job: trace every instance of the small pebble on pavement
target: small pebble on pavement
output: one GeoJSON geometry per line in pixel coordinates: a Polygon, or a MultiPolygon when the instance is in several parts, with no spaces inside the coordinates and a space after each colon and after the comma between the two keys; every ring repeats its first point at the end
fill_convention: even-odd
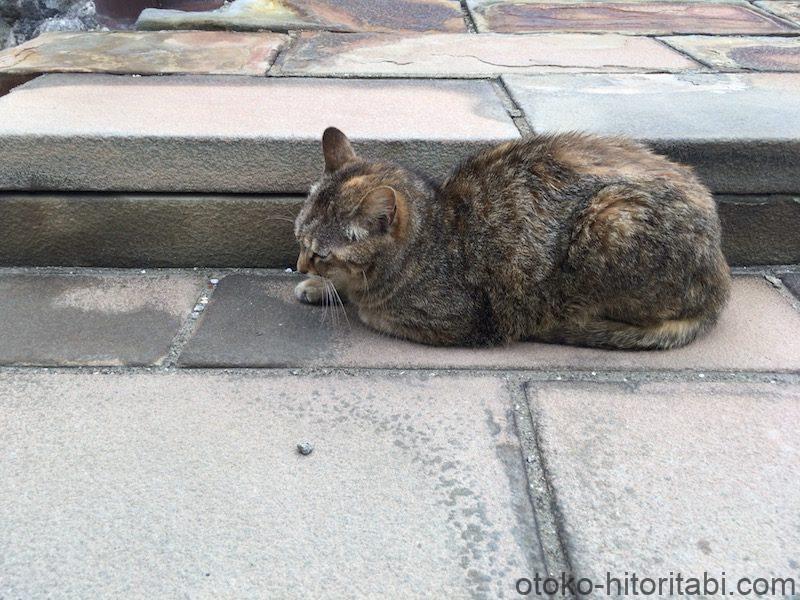
{"type": "Polygon", "coordinates": [[[305,456],[311,454],[314,448],[310,442],[304,441],[297,444],[297,449],[300,454],[305,456]]]}

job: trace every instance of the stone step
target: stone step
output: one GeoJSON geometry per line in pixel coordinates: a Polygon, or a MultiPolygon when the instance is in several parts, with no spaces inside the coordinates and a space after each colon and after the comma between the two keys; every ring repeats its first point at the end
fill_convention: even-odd
{"type": "MultiPolygon", "coordinates": [[[[0,236],[0,266],[76,266],[153,268],[158,267],[255,267],[278,268],[293,267],[298,257],[292,222],[304,200],[301,195],[144,194],[0,192],[0,222],[5,224],[4,235],[0,236]]],[[[800,263],[800,238],[797,234],[797,225],[800,221],[800,196],[741,196],[719,195],[717,199],[723,230],[723,249],[730,264],[737,266],[800,263]]]]}
{"type": "Polygon", "coordinates": [[[335,124],[352,138],[356,150],[369,156],[409,163],[434,176],[443,176],[453,164],[471,152],[520,135],[491,84],[486,81],[445,81],[280,79],[241,77],[134,77],[88,74],[52,74],[37,78],[0,98],[0,190],[15,190],[274,193],[305,192],[322,170],[320,139],[324,128],[335,124]]]}

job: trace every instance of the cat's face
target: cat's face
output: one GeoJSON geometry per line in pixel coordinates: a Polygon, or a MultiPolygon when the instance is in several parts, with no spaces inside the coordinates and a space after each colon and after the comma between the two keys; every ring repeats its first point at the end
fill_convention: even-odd
{"type": "Polygon", "coordinates": [[[297,268],[300,272],[314,274],[329,278],[352,289],[362,288],[368,272],[374,266],[377,256],[390,250],[391,245],[401,241],[405,216],[405,200],[395,187],[402,174],[398,168],[388,165],[364,162],[357,157],[345,135],[337,129],[328,127],[323,136],[323,151],[325,159],[325,170],[322,178],[312,186],[307,199],[295,222],[295,235],[301,247],[297,268]]]}

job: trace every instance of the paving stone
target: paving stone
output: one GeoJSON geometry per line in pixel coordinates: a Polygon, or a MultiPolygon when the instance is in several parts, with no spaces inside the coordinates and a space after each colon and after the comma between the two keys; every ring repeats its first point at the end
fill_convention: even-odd
{"type": "MultiPolygon", "coordinates": [[[[634,574],[639,578],[674,578],[679,572],[684,578],[695,577],[726,575],[727,590],[718,595],[746,595],[735,590],[739,578],[797,577],[800,536],[800,442],[796,427],[800,416],[800,386],[783,384],[717,383],[694,382],[625,384],[598,383],[534,384],[527,390],[538,429],[538,439],[553,491],[569,561],[576,576],[606,586],[608,576],[621,580],[634,574]]],[[[667,583],[651,597],[718,596],[711,586],[708,594],[670,592],[667,583]]],[[[614,582],[610,591],[604,586],[588,597],[623,596],[614,582]]],[[[779,588],[773,597],[790,598],[797,593],[779,588]]],[[[649,595],[650,582],[638,594],[649,595]]]]}
{"type": "Polygon", "coordinates": [[[316,367],[463,368],[562,369],[586,371],[607,369],[642,370],[721,370],[800,371],[800,315],[785,298],[764,279],[746,277],[735,280],[731,302],[717,325],[707,336],[684,348],[657,352],[612,351],[533,343],[523,343],[487,349],[441,348],[420,345],[369,332],[351,311],[348,320],[332,311],[300,304],[293,297],[293,287],[302,279],[296,276],[264,276],[230,275],[221,281],[200,321],[198,329],[179,359],[181,366],[204,367],[284,367],[307,366],[316,367]]]}
{"type": "Polygon", "coordinates": [[[792,30],[791,26],[769,15],[757,11],[745,2],[682,2],[654,1],[582,2],[562,1],[538,2],[530,0],[466,0],[478,30],[511,33],[550,31],[617,32],[647,34],[664,34],[677,33],[750,34],[775,33],[792,30]]]}
{"type": "Polygon", "coordinates": [[[737,194],[794,193],[800,189],[800,124],[796,108],[800,103],[800,75],[787,73],[749,73],[741,74],[598,74],[503,76],[511,95],[522,108],[529,123],[537,133],[580,130],[601,134],[627,135],[649,143],[656,149],[696,168],[700,176],[715,192],[737,194]]]}
{"type": "Polygon", "coordinates": [[[33,73],[56,72],[164,74],[202,74],[265,75],[279,51],[289,38],[282,34],[191,31],[169,32],[133,32],[109,31],[105,32],[60,32],[46,33],[23,44],[0,53],[0,73],[33,73]]]}
{"type": "Polygon", "coordinates": [[[191,311],[203,288],[204,280],[198,275],[70,275],[38,274],[0,274],[0,340],[0,365],[84,366],[136,366],[162,364],[173,338],[191,311]]]}
{"type": "Polygon", "coordinates": [[[293,220],[304,200],[302,196],[194,195],[167,194],[163,195],[50,194],[0,193],[0,222],[4,223],[4,235],[0,236],[0,265],[124,267],[259,267],[284,268],[296,265],[298,247],[293,230],[293,220]]]}
{"type": "Polygon", "coordinates": [[[796,72],[800,71],[800,37],[770,37],[766,36],[736,37],[714,36],[672,36],[660,39],[671,46],[716,69],[743,69],[761,71],[783,71],[796,72]]]}
{"type": "Polygon", "coordinates": [[[772,0],[761,0],[754,2],[755,5],[792,22],[797,25],[800,25],[800,2],[796,1],[772,0]]]}
{"type": "Polygon", "coordinates": [[[800,264],[800,237],[797,233],[797,225],[800,221],[800,198],[791,196],[716,196],[722,227],[722,246],[729,264],[734,265],[800,264]]]}
{"type": "Polygon", "coordinates": [[[444,176],[457,161],[479,149],[520,135],[488,81],[323,80],[319,79],[194,76],[176,77],[126,77],[90,74],[55,74],[41,76],[0,99],[0,189],[31,190],[217,192],[305,192],[322,171],[320,140],[325,127],[334,125],[345,131],[363,156],[405,162],[435,177],[444,176]]]}
{"type": "Polygon", "coordinates": [[[307,32],[302,34],[283,58],[281,73],[299,75],[344,76],[354,75],[377,76],[456,77],[495,76],[504,73],[514,73],[585,70],[602,71],[672,71],[700,68],[698,64],[648,38],[617,35],[548,34],[524,36],[497,34],[431,34],[399,36],[380,34],[344,34],[307,32]]]}
{"type": "Polygon", "coordinates": [[[331,31],[379,31],[395,33],[402,31],[432,31],[465,32],[466,28],[458,0],[316,0],[312,3],[299,0],[235,0],[216,10],[204,12],[186,12],[174,10],[147,9],[142,12],[136,24],[138,29],[208,29],[271,30],[278,31],[320,29],[331,31]]]}
{"type": "Polygon", "coordinates": [[[9,598],[71,597],[82,598],[142,597],[307,598],[516,598],[515,579],[544,569],[509,397],[501,380],[492,378],[410,376],[403,378],[341,376],[306,378],[248,373],[154,372],[99,374],[26,372],[2,372],[0,465],[0,553],[4,558],[0,594],[9,598]],[[295,446],[306,439],[316,447],[310,456],[299,455],[295,446]]]}
{"type": "Polygon", "coordinates": [[[798,299],[800,299],[800,273],[787,273],[780,276],[786,286],[791,290],[798,299]]]}

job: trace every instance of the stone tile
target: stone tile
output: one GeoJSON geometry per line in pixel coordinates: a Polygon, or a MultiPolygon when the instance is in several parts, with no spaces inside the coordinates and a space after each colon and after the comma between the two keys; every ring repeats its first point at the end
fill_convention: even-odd
{"type": "Polygon", "coordinates": [[[169,32],[134,32],[109,31],[105,32],[59,32],[47,33],[23,44],[0,53],[0,73],[17,73],[21,74],[53,72],[164,74],[218,74],[262,76],[266,73],[280,49],[288,40],[288,36],[279,34],[191,31],[169,32]]]}
{"type": "Polygon", "coordinates": [[[119,195],[72,193],[64,194],[0,193],[0,222],[4,224],[4,235],[0,236],[0,265],[125,267],[183,267],[199,265],[210,267],[258,267],[285,268],[296,265],[298,247],[293,230],[293,220],[304,200],[303,196],[289,196],[145,194],[119,195]]]}
{"type": "Polygon", "coordinates": [[[760,71],[781,71],[796,72],[800,71],[800,37],[755,37],[693,36],[675,36],[660,39],[673,47],[716,69],[742,69],[760,71]]]}
{"type": "Polygon", "coordinates": [[[136,24],[138,29],[210,29],[265,30],[281,31],[318,29],[343,32],[374,31],[394,33],[404,31],[431,31],[464,32],[466,28],[458,0],[316,0],[312,3],[299,0],[235,0],[216,10],[204,12],[186,12],[174,10],[147,9],[142,12],[136,24]]]}
{"type": "Polygon", "coordinates": [[[786,273],[781,275],[781,278],[786,286],[790,289],[797,298],[800,299],[800,273],[786,273]]]}
{"type": "Polygon", "coordinates": [[[620,32],[647,34],[693,33],[738,34],[777,33],[793,29],[771,15],[760,13],[744,2],[713,3],[709,2],[628,1],[608,2],[538,2],[530,0],[466,0],[479,31],[512,33],[551,31],[620,32]]]}
{"type": "Polygon", "coordinates": [[[762,278],[738,278],[735,283],[731,302],[715,328],[707,336],[684,348],[658,352],[608,351],[546,344],[524,343],[490,349],[440,348],[419,345],[376,334],[363,327],[351,310],[348,323],[340,313],[335,320],[331,310],[303,305],[293,299],[292,289],[301,279],[295,276],[261,276],[231,275],[221,281],[200,321],[199,328],[179,359],[181,366],[206,367],[251,366],[256,367],[320,367],[455,368],[562,369],[587,371],[610,369],[635,370],[721,370],[800,371],[800,315],[783,296],[762,278]]]}
{"type": "Polygon", "coordinates": [[[760,0],[753,3],[757,6],[792,22],[797,25],[800,25],[800,2],[796,1],[772,0],[760,0]]]}
{"type": "Polygon", "coordinates": [[[161,364],[176,333],[191,311],[203,288],[203,278],[197,275],[162,275],[150,276],[116,275],[0,274],[0,338],[0,365],[84,366],[136,366],[161,364]]]}
{"type": "MultiPolygon", "coordinates": [[[[800,415],[800,389],[797,385],[693,382],[625,384],[583,383],[530,385],[528,392],[538,430],[538,439],[554,493],[568,556],[576,578],[586,577],[605,586],[608,574],[622,580],[625,575],[656,579],[681,573],[685,577],[719,577],[726,572],[727,591],[719,596],[733,594],[739,577],[797,577],[800,543],[800,437],[796,434],[800,415]]],[[[604,587],[592,597],[621,596],[615,583],[610,592],[604,587]]],[[[685,597],[665,586],[652,597],[685,597]]],[[[772,597],[791,597],[789,589],[772,597]]]]}
{"type": "Polygon", "coordinates": [[[796,108],[800,103],[800,75],[772,73],[742,74],[602,74],[503,76],[513,97],[521,107],[534,130],[540,133],[581,130],[598,134],[627,135],[651,144],[658,150],[680,161],[695,166],[700,176],[715,192],[737,194],[792,193],[800,189],[800,125],[796,108]]]}
{"type": "Polygon", "coordinates": [[[218,8],[224,4],[224,0],[95,0],[98,22],[111,29],[127,28],[134,24],[139,15],[144,9],[157,7],[181,10],[189,10],[193,11],[202,10],[206,11],[218,8]]]}
{"type": "Polygon", "coordinates": [[[2,387],[0,453],[0,550],[4,559],[0,593],[5,597],[147,598],[208,597],[237,598],[514,598],[516,578],[544,568],[510,403],[502,381],[492,378],[410,376],[403,378],[339,376],[309,379],[260,373],[143,372],[98,375],[38,372],[0,373],[2,387]],[[300,456],[295,445],[304,439],[315,445],[312,455],[300,456]]]}
{"type": "Polygon", "coordinates": [[[305,32],[284,56],[280,69],[283,74],[334,76],[362,75],[366,76],[465,77],[490,77],[505,73],[518,73],[574,70],[613,71],[675,71],[698,68],[698,64],[648,38],[617,35],[548,34],[524,36],[497,34],[430,34],[401,36],[377,34],[341,34],[305,32]]]}
{"type": "Polygon", "coordinates": [[[800,198],[789,196],[717,196],[717,201],[719,214],[722,224],[723,250],[730,265],[800,264],[800,237],[797,233],[797,223],[800,223],[800,198]]]}
{"type": "Polygon", "coordinates": [[[520,135],[488,81],[323,80],[319,79],[193,76],[177,77],[124,77],[88,74],[55,74],[39,77],[0,99],[0,189],[100,191],[243,192],[270,193],[305,192],[322,171],[320,139],[325,128],[334,124],[349,134],[357,150],[368,157],[402,161],[437,177],[445,175],[456,162],[472,152],[520,135]]]}

